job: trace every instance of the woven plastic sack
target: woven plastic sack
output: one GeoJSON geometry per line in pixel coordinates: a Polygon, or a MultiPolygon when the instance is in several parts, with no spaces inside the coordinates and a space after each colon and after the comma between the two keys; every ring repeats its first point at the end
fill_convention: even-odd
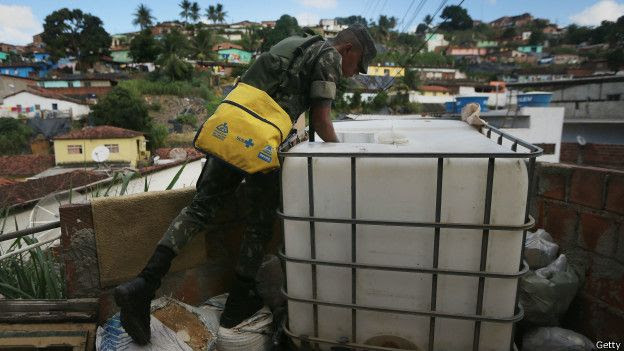
{"type": "Polygon", "coordinates": [[[543,229],[539,229],[535,232],[528,232],[526,236],[524,253],[526,261],[531,269],[536,269],[544,267],[550,264],[555,259],[559,249],[559,247],[553,240],[549,233],[548,233],[543,229]]]}
{"type": "Polygon", "coordinates": [[[573,331],[556,327],[540,327],[526,333],[523,338],[523,342],[522,351],[589,351],[596,350],[593,343],[586,337],[573,331]]]}
{"type": "Polygon", "coordinates": [[[540,271],[540,276],[531,270],[520,279],[520,302],[524,309],[524,321],[540,326],[555,326],[559,324],[560,317],[566,312],[578,289],[579,285],[579,280],[575,271],[568,265],[564,255],[561,255],[558,259],[540,271]]]}

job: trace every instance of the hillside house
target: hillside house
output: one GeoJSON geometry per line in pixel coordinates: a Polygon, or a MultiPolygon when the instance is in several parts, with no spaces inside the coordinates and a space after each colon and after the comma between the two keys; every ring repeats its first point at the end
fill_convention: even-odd
{"type": "Polygon", "coordinates": [[[400,77],[404,76],[405,68],[397,66],[381,65],[376,66],[368,66],[366,75],[375,76],[381,76],[400,77]]]}
{"type": "Polygon", "coordinates": [[[7,75],[0,74],[0,104],[2,104],[5,96],[13,94],[17,92],[25,89],[29,86],[33,86],[37,85],[38,80],[34,78],[28,77],[23,77],[7,75]]]}
{"type": "Polygon", "coordinates": [[[218,50],[219,58],[224,61],[231,63],[239,63],[246,64],[251,63],[252,53],[244,50],[232,48],[233,49],[226,49],[218,50]]]}
{"type": "Polygon", "coordinates": [[[444,35],[442,34],[436,33],[432,33],[434,34],[426,34],[427,42],[427,51],[429,52],[433,52],[439,47],[445,47],[449,45],[449,42],[445,40],[444,35]]]}
{"type": "Polygon", "coordinates": [[[420,81],[435,80],[453,80],[466,79],[466,75],[457,69],[451,68],[438,68],[435,67],[431,68],[414,68],[415,71],[419,73],[420,81]]]}
{"type": "Polygon", "coordinates": [[[19,63],[11,64],[7,63],[5,64],[0,64],[0,74],[21,77],[26,78],[31,77],[44,76],[45,74],[38,73],[39,66],[31,63],[19,63]]]}
{"type": "Polygon", "coordinates": [[[541,54],[543,51],[543,46],[541,45],[526,45],[524,46],[519,46],[517,49],[518,51],[529,54],[541,54]]]}
{"type": "Polygon", "coordinates": [[[110,126],[98,126],[96,127],[86,127],[82,129],[72,131],[54,138],[54,145],[55,161],[56,165],[66,165],[89,164],[95,163],[91,155],[95,148],[102,145],[109,149],[109,156],[106,163],[127,164],[135,168],[138,162],[143,161],[148,159],[150,154],[146,146],[146,140],[143,133],[126,129],[110,126]]]}
{"type": "Polygon", "coordinates": [[[24,89],[4,97],[3,103],[0,107],[0,116],[17,118],[20,114],[30,118],[38,116],[41,117],[70,117],[76,120],[86,115],[91,111],[87,104],[73,98],[44,89],[38,87],[30,86],[24,89]]]}

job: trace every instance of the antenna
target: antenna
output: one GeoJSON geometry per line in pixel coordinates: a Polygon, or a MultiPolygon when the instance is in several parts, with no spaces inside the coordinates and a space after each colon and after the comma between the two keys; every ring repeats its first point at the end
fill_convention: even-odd
{"type": "Polygon", "coordinates": [[[96,147],[93,150],[91,155],[93,160],[98,163],[101,163],[109,159],[110,153],[109,149],[105,146],[104,145],[100,145],[96,147]]]}
{"type": "Polygon", "coordinates": [[[586,144],[587,143],[585,138],[580,135],[577,135],[576,138],[577,141],[580,146],[585,146],[586,144]]]}

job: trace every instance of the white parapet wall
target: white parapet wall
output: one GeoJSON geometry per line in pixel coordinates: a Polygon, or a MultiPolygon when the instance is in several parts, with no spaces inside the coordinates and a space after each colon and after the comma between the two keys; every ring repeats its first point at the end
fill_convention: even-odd
{"type": "Polygon", "coordinates": [[[554,154],[545,154],[539,157],[538,161],[558,163],[560,159],[560,154],[564,115],[564,107],[523,107],[517,114],[530,116],[529,128],[503,128],[502,130],[518,138],[533,144],[554,144],[554,154]]]}

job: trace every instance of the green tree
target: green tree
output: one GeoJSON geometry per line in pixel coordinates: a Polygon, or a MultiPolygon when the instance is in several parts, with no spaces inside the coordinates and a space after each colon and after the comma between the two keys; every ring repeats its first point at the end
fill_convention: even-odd
{"type": "Polygon", "coordinates": [[[200,29],[197,33],[192,40],[192,49],[194,57],[200,60],[212,60],[216,59],[216,55],[212,48],[216,42],[214,34],[211,30],[205,29],[200,29]]]}
{"type": "Polygon", "coordinates": [[[31,128],[18,119],[10,118],[0,118],[0,155],[19,154],[23,153],[28,150],[30,139],[32,132],[31,128]]]}
{"type": "Polygon", "coordinates": [[[151,132],[152,122],[148,114],[148,108],[144,101],[139,96],[135,95],[129,90],[119,86],[116,86],[92,108],[92,114],[95,125],[109,125],[147,133],[151,132]]]}
{"type": "Polygon", "coordinates": [[[166,140],[169,134],[169,130],[165,125],[159,124],[154,124],[151,129],[148,136],[150,141],[149,145],[152,150],[167,146],[166,145],[166,140]]]}
{"type": "Polygon", "coordinates": [[[217,3],[216,6],[210,5],[206,11],[206,15],[207,19],[212,21],[214,23],[223,23],[225,19],[227,12],[223,10],[223,6],[221,3],[217,3]]]}
{"type": "Polygon", "coordinates": [[[298,24],[297,20],[293,17],[288,15],[282,15],[276,22],[276,26],[272,29],[268,28],[263,31],[263,36],[265,39],[261,47],[261,51],[267,51],[274,45],[280,41],[290,36],[302,33],[301,29],[298,24]]]}
{"type": "Polygon", "coordinates": [[[193,2],[190,9],[190,13],[189,16],[194,23],[196,23],[199,21],[200,17],[200,8],[197,2],[193,2]]]}
{"type": "Polygon", "coordinates": [[[260,48],[262,36],[261,38],[261,30],[258,26],[253,26],[247,30],[242,36],[240,43],[243,48],[248,51],[255,52],[260,48]]]}
{"type": "Polygon", "coordinates": [[[158,43],[148,28],[142,30],[138,35],[134,36],[130,43],[129,53],[135,62],[154,62],[158,56],[160,52],[160,48],[158,43]]]}
{"type": "Polygon", "coordinates": [[[510,27],[504,30],[501,36],[502,39],[505,40],[512,40],[517,36],[517,32],[516,28],[510,27]]]}
{"type": "Polygon", "coordinates": [[[357,15],[351,15],[353,16],[343,17],[337,17],[335,18],[338,24],[341,25],[346,25],[361,24],[365,26],[369,26],[367,21],[364,17],[357,15]]]}
{"type": "Polygon", "coordinates": [[[185,61],[175,54],[173,54],[164,57],[159,63],[161,67],[160,66],[159,72],[166,80],[170,81],[191,80],[193,75],[193,65],[185,61]]]}
{"type": "Polygon", "coordinates": [[[467,10],[457,5],[452,5],[444,8],[440,17],[445,21],[440,25],[440,29],[445,30],[463,30],[467,29],[472,28],[473,24],[473,20],[468,14],[467,10]]]}
{"type": "Polygon", "coordinates": [[[573,24],[568,26],[564,40],[566,43],[576,45],[586,42],[590,41],[592,34],[592,28],[585,26],[580,26],[573,24]]]}
{"type": "Polygon", "coordinates": [[[153,21],[155,18],[151,13],[151,9],[144,5],[145,4],[140,4],[135,11],[133,15],[134,17],[133,21],[133,25],[137,25],[143,30],[147,29],[153,25],[153,21]]]}
{"type": "Polygon", "coordinates": [[[410,69],[406,69],[405,72],[403,79],[402,79],[404,84],[411,90],[413,90],[417,89],[418,85],[420,84],[419,80],[419,76],[417,71],[410,69]]]}
{"type": "Polygon", "coordinates": [[[533,31],[530,36],[529,40],[529,44],[532,45],[540,45],[544,42],[545,38],[545,36],[543,32],[541,31],[533,31]]]}
{"type": "Polygon", "coordinates": [[[191,13],[191,9],[192,5],[190,1],[188,0],[182,0],[178,5],[182,10],[179,14],[181,18],[183,18],[186,24],[187,22],[188,24],[188,18],[190,17],[191,13]]]}
{"type": "Polygon", "coordinates": [[[426,26],[430,27],[433,21],[433,17],[429,14],[424,17],[423,22],[426,26]]]}
{"type": "Polygon", "coordinates": [[[99,18],[88,13],[84,13],[78,9],[71,10],[64,8],[52,13],[46,17],[43,26],[42,41],[45,43],[47,52],[50,54],[53,60],[70,56],[76,57],[80,66],[89,66],[98,61],[101,56],[108,54],[111,41],[110,35],[104,30],[102,21],[99,18]]]}
{"type": "Polygon", "coordinates": [[[176,55],[180,57],[187,57],[190,52],[190,45],[187,37],[178,30],[174,29],[168,33],[164,35],[160,41],[160,48],[162,56],[176,55]]]}
{"type": "Polygon", "coordinates": [[[606,57],[609,68],[615,71],[617,71],[622,67],[624,67],[624,49],[622,48],[616,48],[608,53],[606,57]]]}

